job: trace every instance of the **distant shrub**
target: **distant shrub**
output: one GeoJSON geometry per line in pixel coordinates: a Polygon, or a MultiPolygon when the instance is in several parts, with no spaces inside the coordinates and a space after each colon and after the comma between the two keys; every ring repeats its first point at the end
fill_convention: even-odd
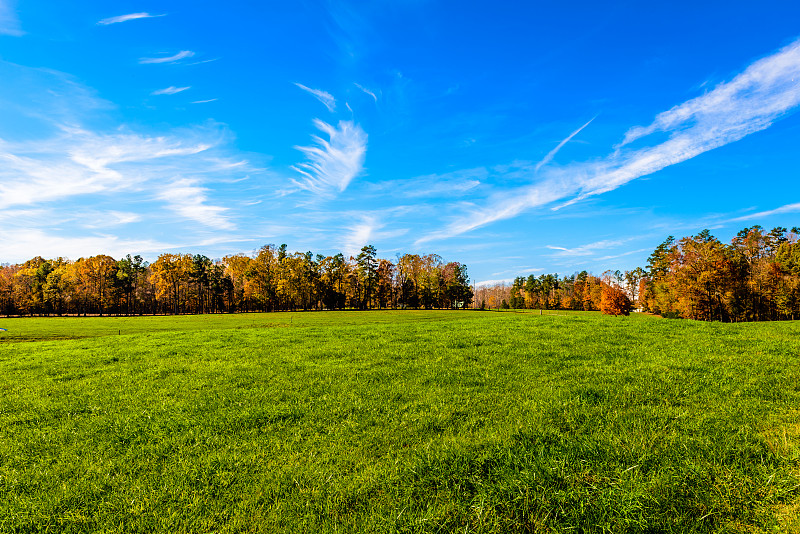
{"type": "Polygon", "coordinates": [[[510,307],[508,303],[504,298],[501,304],[501,309],[509,309],[510,307]]]}
{"type": "Polygon", "coordinates": [[[667,312],[662,312],[661,315],[663,318],[672,319],[681,319],[682,317],[679,311],[669,311],[667,312]]]}

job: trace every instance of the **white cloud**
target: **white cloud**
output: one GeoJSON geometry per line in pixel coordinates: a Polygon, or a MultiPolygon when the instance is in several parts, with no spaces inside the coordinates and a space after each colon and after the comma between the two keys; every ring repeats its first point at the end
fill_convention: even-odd
{"type": "Polygon", "coordinates": [[[342,243],[342,249],[345,254],[351,256],[357,255],[362,247],[368,244],[372,244],[372,240],[376,231],[385,225],[379,223],[376,217],[367,215],[362,218],[361,222],[350,227],[349,232],[345,237],[342,243]]]}
{"type": "Polygon", "coordinates": [[[186,58],[192,57],[196,54],[191,51],[181,51],[176,54],[172,56],[167,57],[147,58],[140,58],[139,63],[142,64],[155,64],[170,63],[179,61],[186,58]]]}
{"type": "Polygon", "coordinates": [[[534,168],[534,172],[538,172],[541,167],[546,165],[551,162],[560,149],[565,145],[573,138],[590,124],[597,117],[595,116],[579,128],[571,133],[568,137],[563,140],[543,158],[540,162],[536,164],[534,168]]]}
{"type": "Polygon", "coordinates": [[[650,252],[654,249],[650,248],[644,248],[633,250],[618,254],[613,255],[609,255],[597,258],[597,262],[603,261],[607,261],[612,259],[616,259],[636,254],[639,254],[643,252],[650,252]]]}
{"type": "Polygon", "coordinates": [[[550,245],[547,245],[546,248],[557,251],[552,255],[558,257],[568,257],[589,256],[593,255],[599,250],[603,250],[615,248],[631,240],[633,238],[626,238],[628,239],[616,240],[603,240],[587,244],[573,248],[569,248],[550,245]]]}
{"type": "Polygon", "coordinates": [[[327,195],[345,190],[354,177],[362,172],[366,153],[367,135],[360,126],[351,121],[340,121],[336,127],[315,118],[314,125],[328,136],[329,140],[327,141],[318,136],[312,136],[317,146],[305,147],[294,147],[305,155],[308,161],[291,167],[304,177],[299,180],[293,180],[293,183],[302,189],[321,195],[327,195]]]}
{"type": "Polygon", "coordinates": [[[99,254],[106,254],[116,258],[122,257],[126,254],[142,254],[165,251],[176,246],[170,244],[147,239],[125,239],[113,235],[103,234],[75,237],[56,232],[46,232],[40,229],[30,228],[19,228],[7,233],[3,236],[2,262],[23,262],[35,256],[42,256],[46,258],[66,257],[74,260],[81,257],[87,257],[99,254]]]}
{"type": "Polygon", "coordinates": [[[132,20],[148,18],[152,18],[166,16],[162,14],[158,15],[154,15],[144,12],[134,13],[119,16],[111,17],[98,21],[97,25],[107,25],[124,22],[132,20]]]}
{"type": "Polygon", "coordinates": [[[193,104],[200,104],[213,102],[219,100],[216,98],[212,98],[214,99],[201,100],[190,102],[193,104]]]}
{"type": "Polygon", "coordinates": [[[789,204],[770,210],[750,214],[727,220],[729,222],[737,222],[757,219],[761,219],[775,215],[800,212],[800,203],[792,203],[794,204],[789,204]]]}
{"type": "Polygon", "coordinates": [[[166,202],[170,209],[182,217],[216,229],[235,229],[234,225],[224,214],[228,209],[224,207],[208,205],[207,189],[200,186],[197,180],[183,178],[174,181],[163,188],[157,197],[166,202]]]}
{"type": "Polygon", "coordinates": [[[305,91],[309,93],[326,106],[326,107],[330,112],[334,112],[336,108],[336,101],[334,97],[329,93],[321,90],[310,88],[306,86],[299,83],[295,83],[296,86],[305,91]]]}
{"type": "Polygon", "coordinates": [[[685,161],[710,150],[737,141],[748,135],[765,129],[800,105],[800,39],[772,55],[755,62],[729,82],[721,83],[711,91],[658,115],[650,126],[630,128],[621,145],[604,159],[549,170],[541,182],[515,190],[493,195],[481,207],[473,207],[467,216],[458,216],[445,228],[422,237],[417,243],[452,237],[499,220],[512,218],[527,210],[564,200],[557,209],[589,197],[611,191],[637,178],[654,173],[666,167],[685,161]],[[628,146],[660,130],[671,135],[666,141],[634,150],[628,146]]]}
{"type": "Polygon", "coordinates": [[[109,211],[80,213],[76,218],[85,222],[81,225],[87,228],[108,228],[114,226],[119,226],[142,221],[143,217],[139,214],[130,212],[123,212],[115,210],[107,210],[109,211]]]}
{"type": "MultiPolygon", "coordinates": [[[[10,82],[0,86],[0,109],[15,111],[21,122],[0,122],[0,225],[3,229],[0,261],[23,261],[37,255],[76,257],[101,253],[112,254],[159,252],[180,248],[195,249],[216,239],[232,244],[250,236],[224,230],[233,229],[235,217],[249,209],[229,194],[253,187],[253,197],[259,196],[252,184],[268,189],[267,180],[254,180],[245,185],[240,181],[257,176],[275,183],[287,180],[251,165],[248,160],[260,154],[245,156],[227,144],[231,135],[224,126],[213,122],[168,130],[134,130],[124,125],[99,128],[87,125],[108,124],[114,115],[107,112],[114,106],[96,97],[95,92],[62,73],[0,62],[0,77],[10,82]]],[[[216,248],[221,255],[230,252],[225,246],[216,248]]]]}
{"type": "Polygon", "coordinates": [[[19,20],[14,9],[14,3],[10,0],[0,0],[0,35],[21,36],[25,34],[21,29],[19,20]]]}
{"type": "MultiPolygon", "coordinates": [[[[391,208],[383,210],[369,212],[357,211],[349,211],[316,215],[321,219],[315,224],[326,225],[336,225],[341,221],[355,221],[354,223],[343,226],[343,232],[338,236],[328,240],[321,246],[329,247],[331,241],[336,242],[342,251],[347,255],[357,255],[363,246],[371,244],[376,246],[383,242],[393,242],[398,238],[408,233],[408,228],[391,227],[390,222],[404,209],[391,208]]],[[[383,254],[388,253],[385,248],[383,254]]]]}
{"type": "Polygon", "coordinates": [[[395,197],[416,198],[435,198],[440,197],[449,198],[466,195],[475,191],[487,177],[489,173],[485,168],[475,168],[450,173],[425,175],[409,179],[394,180],[375,183],[371,185],[372,189],[395,197]]]}
{"type": "Polygon", "coordinates": [[[372,97],[377,104],[378,98],[378,97],[375,92],[372,91],[368,89],[357,83],[354,83],[354,85],[366,94],[372,97]]]}
{"type": "MultiPolygon", "coordinates": [[[[729,82],[720,83],[711,91],[657,115],[653,123],[645,127],[634,127],[626,133],[622,146],[659,131],[670,131],[687,126],[694,130],[705,131],[713,128],[720,130],[718,137],[730,142],[767,127],[775,120],[800,103],[800,39],[771,55],[755,62],[729,82]]],[[[713,136],[705,135],[701,139],[713,136]]]]}
{"type": "Polygon", "coordinates": [[[494,277],[511,274],[518,276],[522,276],[544,271],[544,268],[532,267],[514,267],[510,269],[490,274],[494,277]]]}
{"type": "Polygon", "coordinates": [[[482,208],[473,204],[460,204],[457,209],[459,213],[467,213],[467,215],[460,215],[443,229],[431,232],[418,239],[414,244],[418,245],[435,240],[445,239],[471,231],[496,221],[512,218],[532,207],[545,205],[563,198],[571,191],[565,184],[555,181],[543,183],[536,187],[522,188],[508,192],[494,194],[482,208]]]}
{"type": "Polygon", "coordinates": [[[166,88],[154,91],[150,94],[155,96],[160,95],[171,95],[188,90],[192,86],[180,87],[171,86],[166,88]]]}
{"type": "Polygon", "coordinates": [[[475,282],[474,286],[478,288],[490,286],[505,285],[511,285],[515,279],[509,278],[507,279],[500,279],[484,280],[479,282],[475,282]]]}
{"type": "Polygon", "coordinates": [[[0,209],[21,205],[33,205],[75,196],[109,191],[136,190],[149,180],[159,184],[165,174],[198,173],[220,170],[223,163],[230,168],[240,167],[240,161],[234,162],[209,153],[198,159],[199,155],[212,149],[217,141],[212,138],[212,133],[201,130],[169,136],[150,137],[126,132],[107,134],[98,133],[79,128],[61,126],[56,137],[14,144],[0,140],[0,209]]]}

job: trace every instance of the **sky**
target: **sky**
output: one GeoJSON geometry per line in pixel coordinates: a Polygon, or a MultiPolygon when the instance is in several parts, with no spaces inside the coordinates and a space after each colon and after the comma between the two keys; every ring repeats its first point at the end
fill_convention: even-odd
{"type": "Polygon", "coordinates": [[[414,0],[252,2],[0,0],[0,263],[17,263],[31,258],[139,254],[152,261],[163,252],[198,253],[217,258],[286,242],[290,251],[355,254],[368,243],[388,260],[404,253],[432,253],[467,264],[472,282],[508,281],[517,276],[634,269],[668,236],[685,237],[707,228],[726,243],[744,226],[800,227],[800,3],[795,1],[664,2],[646,6],[631,2],[445,2],[414,0]]]}

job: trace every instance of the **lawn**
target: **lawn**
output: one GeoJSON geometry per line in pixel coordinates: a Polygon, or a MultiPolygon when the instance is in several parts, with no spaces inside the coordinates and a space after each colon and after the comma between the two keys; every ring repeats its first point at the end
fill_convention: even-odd
{"type": "Polygon", "coordinates": [[[523,313],[460,311],[387,311],[294,313],[118,318],[0,318],[0,386],[0,532],[798,532],[800,511],[800,322],[726,324],[660,319],[646,316],[610,317],[592,313],[523,313]]]}

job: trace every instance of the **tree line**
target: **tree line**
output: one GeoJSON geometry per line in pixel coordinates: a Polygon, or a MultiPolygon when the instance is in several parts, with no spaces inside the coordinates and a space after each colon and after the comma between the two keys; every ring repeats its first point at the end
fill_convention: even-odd
{"type": "Polygon", "coordinates": [[[395,262],[378,258],[375,246],[367,245],[355,256],[346,257],[342,254],[327,256],[305,252],[288,253],[285,245],[266,245],[250,255],[242,254],[231,255],[215,261],[202,254],[162,254],[151,264],[138,255],[117,260],[107,255],[99,255],[72,261],[64,258],[48,259],[37,257],[20,264],[0,266],[0,315],[94,314],[101,315],[163,314],[392,308],[453,308],[468,307],[473,297],[466,266],[458,262],[444,262],[439,255],[399,254],[395,262]]]}
{"type": "Polygon", "coordinates": [[[515,309],[528,309],[601,311],[616,315],[627,315],[633,307],[637,296],[629,294],[628,289],[632,287],[638,287],[638,271],[623,272],[617,271],[606,271],[600,276],[593,275],[586,271],[563,277],[557,274],[532,275],[515,278],[511,284],[500,283],[476,288],[474,303],[480,308],[515,309]]]}
{"type": "Polygon", "coordinates": [[[694,236],[685,237],[677,241],[671,236],[658,246],[648,260],[647,272],[641,283],[642,307],[649,311],[667,316],[678,316],[693,319],[733,322],[795,319],[800,318],[800,228],[794,227],[789,231],[779,226],[768,232],[758,225],[740,230],[729,244],[724,244],[705,230],[694,236]]]}
{"type": "Polygon", "coordinates": [[[707,230],[678,240],[671,236],[659,245],[649,257],[646,266],[627,271],[607,271],[598,277],[585,271],[565,277],[553,274],[515,278],[512,284],[497,284],[476,289],[475,306],[498,308],[514,308],[596,310],[618,314],[634,308],[668,317],[680,317],[700,320],[729,322],[798,319],[800,315],[800,228],[775,227],[769,232],[758,225],[741,229],[729,244],[724,244],[707,230]]]}

